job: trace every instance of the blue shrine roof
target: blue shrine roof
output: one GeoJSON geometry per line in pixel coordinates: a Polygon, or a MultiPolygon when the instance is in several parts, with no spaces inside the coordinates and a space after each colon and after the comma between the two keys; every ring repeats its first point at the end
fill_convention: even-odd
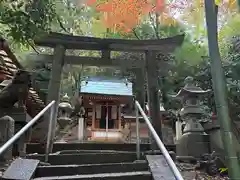
{"type": "Polygon", "coordinates": [[[89,78],[81,82],[81,87],[80,91],[81,93],[98,94],[109,95],[128,96],[133,96],[132,85],[132,83],[123,79],[117,79],[115,78],[107,79],[99,77],[91,77],[93,78],[89,78]]]}

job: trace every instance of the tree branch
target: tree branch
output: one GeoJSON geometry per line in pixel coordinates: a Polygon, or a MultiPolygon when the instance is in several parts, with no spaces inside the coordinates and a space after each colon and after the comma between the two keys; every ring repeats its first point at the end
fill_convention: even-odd
{"type": "Polygon", "coordinates": [[[159,28],[159,23],[158,18],[159,20],[159,15],[156,11],[155,17],[156,16],[155,22],[156,26],[156,30],[155,28],[156,33],[155,31],[157,39],[160,39],[159,34],[159,30],[158,32],[159,28]]]}
{"type": "Polygon", "coordinates": [[[60,28],[62,28],[66,33],[70,34],[70,32],[66,29],[61,21],[60,17],[58,15],[57,17],[57,21],[59,24],[60,28]]]}
{"type": "Polygon", "coordinates": [[[135,28],[133,28],[132,31],[136,38],[139,40],[141,39],[138,35],[135,28]]]}
{"type": "Polygon", "coordinates": [[[39,54],[41,53],[37,51],[37,50],[32,43],[31,43],[28,39],[27,42],[34,51],[38,54],[39,54]]]}
{"type": "Polygon", "coordinates": [[[149,13],[149,17],[153,28],[155,32],[155,35],[157,39],[160,39],[158,32],[158,28],[157,23],[155,26],[155,24],[157,20],[155,22],[154,19],[151,15],[151,13],[149,13]]]}

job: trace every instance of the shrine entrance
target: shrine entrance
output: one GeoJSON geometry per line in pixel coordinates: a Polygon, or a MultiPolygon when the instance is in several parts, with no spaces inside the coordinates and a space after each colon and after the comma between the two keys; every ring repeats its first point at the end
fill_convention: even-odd
{"type": "MultiPolygon", "coordinates": [[[[158,95],[159,90],[158,83],[158,74],[157,59],[156,57],[157,53],[167,54],[172,52],[183,43],[184,35],[180,35],[168,38],[155,40],[134,40],[112,39],[105,39],[90,37],[75,36],[56,33],[51,33],[46,36],[35,40],[35,45],[54,48],[54,55],[42,54],[38,55],[34,54],[30,55],[30,59],[38,60],[47,63],[52,63],[51,78],[50,78],[47,102],[54,100],[59,103],[61,74],[64,64],[68,64],[96,66],[107,66],[126,67],[134,72],[140,71],[144,72],[141,77],[137,74],[137,82],[143,84],[144,82],[146,71],[149,111],[150,117],[154,128],[161,139],[162,139],[162,135],[161,128],[162,130],[160,111],[159,112],[160,106],[158,95]],[[145,53],[145,58],[137,60],[130,59],[126,60],[119,58],[111,58],[111,51],[132,52],[145,53]],[[65,56],[66,49],[90,50],[101,51],[101,57],[65,56]]],[[[108,122],[108,127],[115,126],[108,120],[109,106],[103,106],[99,124],[102,128],[106,127],[108,122]]],[[[47,120],[43,130],[43,134],[46,134],[47,130],[47,120]]],[[[57,119],[57,108],[56,106],[54,117],[57,119]]],[[[137,101],[143,98],[141,97],[136,97],[137,101]]],[[[146,90],[142,89],[141,91],[143,92],[146,90]]],[[[140,93],[142,97],[144,93],[140,93]]]]}
{"type": "Polygon", "coordinates": [[[106,105],[101,105],[100,108],[101,109],[100,112],[101,112],[100,115],[101,118],[100,119],[99,125],[98,125],[100,129],[106,129],[106,131],[109,129],[113,129],[114,127],[114,122],[112,118],[112,106],[107,104],[106,102],[106,105]]]}

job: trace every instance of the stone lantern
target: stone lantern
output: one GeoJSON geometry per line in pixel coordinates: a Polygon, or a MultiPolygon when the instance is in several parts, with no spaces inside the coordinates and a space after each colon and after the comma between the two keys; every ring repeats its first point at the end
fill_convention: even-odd
{"type": "Polygon", "coordinates": [[[205,95],[210,92],[209,90],[205,91],[199,87],[195,86],[192,77],[187,77],[185,80],[185,85],[178,93],[175,97],[181,100],[182,106],[183,106],[179,113],[179,116],[182,121],[180,124],[185,124],[183,131],[181,126],[176,127],[176,132],[181,132],[181,137],[177,133],[178,138],[176,138],[177,150],[177,156],[190,156],[199,157],[203,154],[208,152],[208,135],[204,131],[204,129],[201,124],[201,120],[206,119],[207,114],[204,109],[204,107],[201,102],[201,98],[205,95]]]}
{"type": "Polygon", "coordinates": [[[67,93],[62,97],[61,102],[59,105],[59,106],[58,123],[61,129],[65,127],[71,120],[70,116],[72,112],[73,109],[70,103],[70,98],[67,94],[67,93]]]}

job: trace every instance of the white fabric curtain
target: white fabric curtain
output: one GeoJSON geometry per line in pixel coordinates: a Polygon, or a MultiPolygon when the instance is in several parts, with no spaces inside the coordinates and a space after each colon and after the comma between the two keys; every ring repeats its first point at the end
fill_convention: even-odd
{"type": "Polygon", "coordinates": [[[101,119],[101,105],[97,105],[96,108],[96,119],[101,119]]]}
{"type": "Polygon", "coordinates": [[[111,112],[112,110],[111,115],[112,113],[112,119],[116,120],[117,118],[117,109],[118,111],[117,106],[112,106],[111,112]]]}

